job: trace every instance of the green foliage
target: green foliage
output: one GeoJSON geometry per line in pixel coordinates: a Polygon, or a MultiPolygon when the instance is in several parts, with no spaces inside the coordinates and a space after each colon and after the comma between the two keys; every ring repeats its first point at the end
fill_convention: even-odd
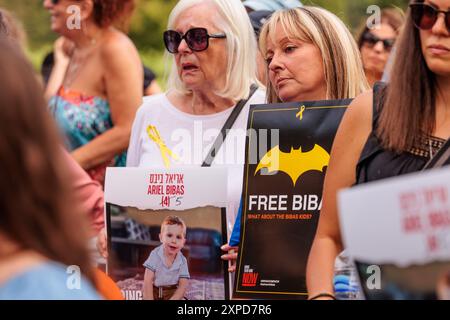
{"type": "MultiPolygon", "coordinates": [[[[170,11],[174,7],[178,0],[138,0],[136,10],[131,22],[130,36],[140,50],[163,50],[162,33],[165,29],[170,11]]],[[[29,38],[29,44],[31,49],[37,49],[53,42],[56,37],[49,29],[50,22],[49,15],[43,7],[42,0],[0,0],[0,6],[8,9],[13,12],[22,21],[29,38]]],[[[375,4],[381,7],[390,6],[394,5],[405,9],[409,0],[303,0],[305,4],[321,6],[335,13],[354,30],[364,17],[368,17],[366,11],[369,6],[375,4]]]]}
{"type": "MultiPolygon", "coordinates": [[[[162,32],[166,29],[167,21],[170,12],[178,0],[138,0],[135,13],[131,21],[130,36],[136,44],[139,49],[152,49],[163,50],[162,37],[162,32]]],[[[50,18],[48,13],[43,7],[43,0],[0,0],[0,7],[4,7],[14,13],[17,18],[22,22],[29,39],[29,45],[31,49],[38,49],[53,42],[57,36],[50,31],[50,18]]]]}
{"type": "Polygon", "coordinates": [[[390,7],[397,7],[405,10],[410,0],[331,0],[303,0],[303,3],[307,5],[315,5],[323,7],[334,13],[343,20],[352,31],[358,29],[359,25],[371,15],[371,13],[367,13],[367,9],[372,5],[376,5],[381,8],[390,7]]]}
{"type": "Polygon", "coordinates": [[[166,29],[168,17],[172,9],[179,0],[141,0],[133,17],[130,30],[130,36],[139,49],[154,49],[163,50],[162,33],[166,29]]]}
{"type": "Polygon", "coordinates": [[[147,50],[140,50],[140,55],[142,60],[145,65],[149,67],[154,71],[157,76],[157,81],[162,88],[165,88],[165,86],[168,75],[166,71],[168,71],[168,64],[170,60],[166,59],[166,57],[163,52],[158,50],[149,49],[147,50]]]}
{"type": "MultiPolygon", "coordinates": [[[[129,35],[140,51],[143,61],[154,70],[158,76],[162,76],[164,69],[162,34],[166,27],[169,14],[178,0],[137,0],[137,7],[131,22],[129,35]]],[[[50,31],[50,18],[48,12],[42,7],[43,0],[0,0],[0,6],[12,11],[19,20],[21,20],[28,35],[29,55],[37,68],[44,54],[51,49],[52,44],[57,36],[50,31]]],[[[405,9],[409,0],[303,0],[304,4],[321,6],[335,13],[354,31],[363,20],[368,18],[367,9],[370,5],[378,5],[383,7],[395,5],[405,9]]]]}
{"type": "Polygon", "coordinates": [[[0,6],[12,12],[15,16],[22,24],[28,36],[28,43],[31,49],[37,49],[43,46],[45,46],[53,42],[56,37],[50,30],[50,17],[47,11],[43,7],[43,1],[39,0],[0,0],[0,6]]]}

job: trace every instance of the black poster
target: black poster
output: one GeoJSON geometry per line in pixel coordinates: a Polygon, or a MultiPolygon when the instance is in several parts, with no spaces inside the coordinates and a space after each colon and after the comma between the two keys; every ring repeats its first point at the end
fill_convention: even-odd
{"type": "Polygon", "coordinates": [[[298,103],[259,105],[251,106],[248,125],[249,131],[246,147],[246,162],[244,174],[243,197],[243,211],[241,222],[241,235],[235,285],[235,298],[307,299],[306,280],[306,268],[308,256],[317,227],[322,201],[322,187],[329,160],[334,137],[344,113],[351,100],[335,100],[298,103]]]}

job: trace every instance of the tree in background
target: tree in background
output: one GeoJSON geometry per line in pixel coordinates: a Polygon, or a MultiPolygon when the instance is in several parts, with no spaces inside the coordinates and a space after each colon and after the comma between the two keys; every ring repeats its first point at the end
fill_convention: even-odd
{"type": "MultiPolygon", "coordinates": [[[[162,34],[166,27],[169,13],[179,0],[136,0],[137,6],[130,25],[129,34],[140,52],[143,62],[154,70],[160,78],[164,73],[165,66],[162,53],[164,48],[162,40],[162,34]]],[[[50,51],[56,36],[50,29],[50,15],[43,7],[42,0],[0,0],[0,6],[10,10],[23,24],[28,37],[29,56],[34,65],[38,70],[46,53],[50,51]]],[[[377,5],[382,8],[388,6],[397,6],[405,10],[409,0],[302,0],[303,4],[321,6],[336,14],[356,33],[356,28],[371,15],[366,12],[369,5],[377,5]]]]}
{"type": "MultiPolygon", "coordinates": [[[[151,49],[160,51],[163,50],[162,34],[166,27],[168,15],[178,0],[138,0],[136,11],[131,23],[130,36],[140,50],[146,50],[151,49]]],[[[49,14],[42,6],[42,1],[38,0],[0,0],[0,5],[13,12],[23,23],[28,34],[30,48],[34,49],[50,45],[56,37],[49,29],[49,14]]],[[[382,7],[394,5],[405,9],[409,0],[303,0],[304,4],[321,6],[337,14],[353,31],[360,24],[363,19],[367,19],[368,15],[365,10],[371,5],[378,5],[382,7]]]]}
{"type": "MultiPolygon", "coordinates": [[[[130,35],[133,40],[139,49],[146,49],[150,48],[158,50],[163,50],[162,38],[162,34],[167,23],[167,18],[172,8],[174,7],[178,0],[138,0],[135,13],[131,22],[130,35]]],[[[43,46],[49,46],[56,39],[56,35],[51,32],[50,27],[50,17],[48,12],[43,8],[42,1],[38,0],[22,0],[18,1],[6,0],[0,0],[0,6],[5,8],[14,13],[23,23],[29,38],[29,43],[30,49],[37,49],[43,46]]]]}
{"type": "Polygon", "coordinates": [[[50,29],[50,20],[48,13],[43,9],[42,1],[34,0],[22,0],[18,1],[8,0],[0,0],[0,7],[5,8],[14,14],[22,23],[27,34],[29,48],[38,48],[51,44],[55,38],[50,29]]]}
{"type": "Polygon", "coordinates": [[[307,5],[315,5],[320,6],[334,13],[346,23],[353,32],[356,32],[359,25],[372,14],[367,13],[367,8],[372,5],[376,5],[381,8],[390,7],[398,7],[404,10],[406,10],[409,0],[331,0],[303,0],[302,2],[307,5]]]}
{"type": "Polygon", "coordinates": [[[162,40],[162,35],[166,28],[167,24],[167,20],[171,10],[179,0],[141,0],[138,4],[138,6],[132,21],[129,35],[133,40],[139,49],[150,49],[163,50],[164,46],[162,40]]]}

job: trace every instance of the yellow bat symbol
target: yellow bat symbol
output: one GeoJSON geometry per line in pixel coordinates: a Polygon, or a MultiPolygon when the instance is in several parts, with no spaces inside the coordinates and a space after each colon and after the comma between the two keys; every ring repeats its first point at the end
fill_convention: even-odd
{"type": "Polygon", "coordinates": [[[262,168],[267,168],[269,173],[279,171],[283,172],[289,175],[294,185],[295,186],[298,179],[305,173],[312,170],[323,172],[323,168],[329,164],[330,156],[327,151],[320,146],[316,144],[310,152],[302,152],[301,148],[295,150],[291,147],[291,152],[287,153],[280,151],[279,146],[276,146],[266,153],[259,163],[254,174],[255,176],[262,168]]]}

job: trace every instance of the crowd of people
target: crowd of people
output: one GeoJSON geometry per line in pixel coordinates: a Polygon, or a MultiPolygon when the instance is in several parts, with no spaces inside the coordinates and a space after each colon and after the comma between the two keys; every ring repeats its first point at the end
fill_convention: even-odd
{"type": "MultiPolygon", "coordinates": [[[[356,39],[337,16],[322,8],[302,5],[298,0],[180,0],[170,13],[167,30],[160,38],[172,63],[164,93],[160,89],[151,70],[143,66],[137,48],[123,30],[134,9],[134,0],[80,0],[81,28],[67,28],[68,8],[75,1],[61,0],[44,0],[44,7],[51,14],[51,29],[60,36],[42,66],[42,76],[35,72],[24,55],[25,36],[15,18],[4,9],[0,9],[0,69],[2,74],[0,88],[0,149],[3,178],[0,183],[0,299],[121,299],[120,292],[113,282],[97,268],[91,251],[93,240],[102,255],[107,256],[103,195],[106,168],[112,166],[145,167],[221,166],[228,168],[227,230],[232,239],[221,248],[233,272],[237,255],[245,155],[245,143],[249,106],[253,104],[340,99],[354,99],[345,114],[335,139],[325,179],[319,225],[308,261],[307,280],[308,294],[311,299],[334,299],[333,277],[335,260],[344,250],[340,234],[336,195],[340,189],[421,170],[450,136],[450,0],[412,0],[405,14],[398,8],[383,9],[379,25],[371,26],[364,22],[356,39]],[[226,121],[236,133],[233,139],[225,139],[210,152],[211,141],[195,135],[196,126],[200,123],[204,131],[220,133],[226,121]],[[81,290],[69,290],[66,285],[68,266],[78,266],[81,272],[81,290]],[[177,137],[181,132],[192,137],[191,143],[179,149],[177,137]]],[[[153,297],[152,288],[147,287],[146,296],[153,297]]],[[[182,294],[174,294],[173,299],[182,298],[182,294]]]]}

